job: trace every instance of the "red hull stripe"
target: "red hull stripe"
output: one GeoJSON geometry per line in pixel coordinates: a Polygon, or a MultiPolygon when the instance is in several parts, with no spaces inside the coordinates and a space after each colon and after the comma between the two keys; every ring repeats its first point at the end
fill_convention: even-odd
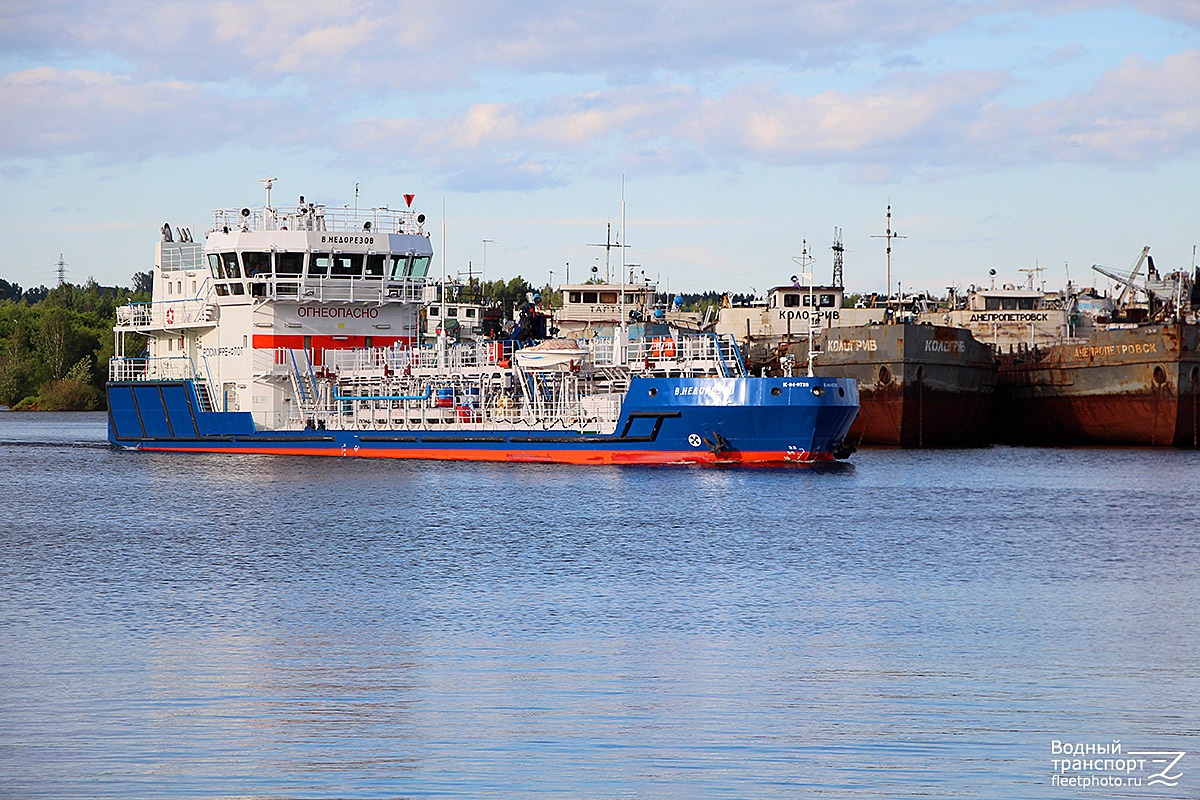
{"type": "Polygon", "coordinates": [[[144,444],[137,448],[146,451],[321,456],[529,463],[550,463],[587,465],[736,464],[780,465],[785,464],[828,462],[835,460],[831,453],[815,453],[766,451],[760,452],[737,452],[717,455],[707,452],[683,451],[528,450],[393,448],[338,448],[318,449],[263,445],[213,448],[185,446],[166,447],[144,444]]]}
{"type": "MultiPolygon", "coordinates": [[[[343,336],[321,335],[310,337],[309,347],[314,350],[326,350],[359,349],[367,347],[367,338],[371,338],[371,347],[389,347],[398,342],[409,346],[412,342],[408,337],[388,336],[343,336]]],[[[252,335],[252,347],[256,349],[305,349],[305,335],[259,334],[252,335]]]]}

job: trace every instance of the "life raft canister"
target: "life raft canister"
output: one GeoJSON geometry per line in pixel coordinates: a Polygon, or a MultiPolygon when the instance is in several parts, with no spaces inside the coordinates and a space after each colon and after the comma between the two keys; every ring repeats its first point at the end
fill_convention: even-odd
{"type": "Polygon", "coordinates": [[[652,355],[656,358],[673,358],[676,354],[676,349],[674,339],[670,337],[653,337],[651,347],[652,355]]]}

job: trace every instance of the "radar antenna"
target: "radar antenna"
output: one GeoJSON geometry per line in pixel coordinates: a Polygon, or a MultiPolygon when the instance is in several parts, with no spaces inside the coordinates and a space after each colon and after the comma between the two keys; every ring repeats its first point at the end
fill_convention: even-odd
{"type": "Polygon", "coordinates": [[[266,194],[266,202],[265,207],[269,209],[271,206],[271,191],[273,184],[278,178],[265,178],[258,181],[263,184],[266,194]]]}

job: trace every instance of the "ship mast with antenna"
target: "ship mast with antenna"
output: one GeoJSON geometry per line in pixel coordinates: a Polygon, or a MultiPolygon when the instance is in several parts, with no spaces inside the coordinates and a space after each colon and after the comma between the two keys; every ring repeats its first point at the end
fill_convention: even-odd
{"type": "Polygon", "coordinates": [[[839,227],[834,227],[834,240],[831,248],[834,254],[833,263],[833,275],[832,282],[834,287],[839,288],[844,288],[843,277],[843,257],[844,249],[842,241],[842,229],[839,227]]]}
{"type": "Polygon", "coordinates": [[[872,238],[886,238],[887,287],[885,316],[892,317],[891,304],[891,265],[892,239],[898,239],[909,238],[893,231],[891,218],[892,216],[890,202],[888,203],[886,217],[886,230],[884,235],[872,235],[872,238]]]}
{"type": "MultiPolygon", "coordinates": [[[[610,220],[607,224],[606,243],[590,243],[586,246],[602,247],[605,248],[605,257],[606,261],[605,272],[605,284],[610,283],[611,277],[611,267],[610,260],[611,250],[615,248],[624,248],[629,246],[621,244],[619,240],[614,242],[612,236],[612,226],[610,220]]],[[[622,225],[624,224],[622,219],[622,225]]]]}
{"type": "Polygon", "coordinates": [[[816,259],[809,254],[806,240],[802,241],[802,255],[791,259],[801,267],[800,275],[808,280],[809,286],[808,321],[807,364],[807,377],[814,377],[813,364],[815,354],[815,331],[814,324],[817,314],[815,303],[815,275],[810,268],[816,259]]]}

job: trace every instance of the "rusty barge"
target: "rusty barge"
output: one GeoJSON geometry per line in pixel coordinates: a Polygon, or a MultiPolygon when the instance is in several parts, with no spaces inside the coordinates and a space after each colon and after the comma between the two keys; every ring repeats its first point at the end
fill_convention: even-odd
{"type": "Polygon", "coordinates": [[[1033,286],[1035,270],[1029,270],[1028,284],[973,291],[962,309],[940,313],[939,321],[964,328],[994,348],[998,371],[992,439],[999,443],[1027,445],[1085,445],[1198,447],[1197,407],[1200,379],[1200,330],[1197,317],[1200,300],[1195,269],[1160,276],[1146,246],[1127,276],[1097,266],[1093,268],[1123,287],[1115,299],[1092,290],[1067,289],[1053,294],[1033,286]]]}
{"type": "Polygon", "coordinates": [[[1200,444],[1197,415],[1200,374],[1200,325],[1196,316],[1200,303],[1200,273],[1178,269],[1162,277],[1155,268],[1149,247],[1145,247],[1127,277],[1098,266],[1092,267],[1123,287],[1114,300],[1099,304],[1095,295],[1068,294],[1063,307],[1073,315],[1071,335],[1054,342],[1012,347],[998,353],[1000,405],[996,428],[1002,442],[1013,444],[1159,446],[1195,448],[1200,444]]]}
{"type": "MultiPolygon", "coordinates": [[[[721,309],[716,331],[736,337],[753,373],[793,376],[812,353],[811,375],[855,378],[862,408],[846,440],[849,444],[912,447],[965,447],[994,443],[1032,445],[1200,446],[1200,272],[1194,267],[1160,276],[1146,247],[1128,274],[1093,267],[1122,287],[1117,297],[1069,285],[1060,292],[1035,286],[1041,268],[1027,269],[1022,285],[992,283],[991,288],[975,287],[937,299],[889,294],[882,306],[869,302],[850,309],[844,302],[838,242],[835,238],[834,280],[831,286],[815,286],[811,272],[805,272],[806,286],[794,275],[791,286],[778,286],[750,306],[721,309]]],[[[886,233],[890,284],[891,218],[889,207],[886,233]]],[[[805,269],[812,261],[806,248],[798,261],[805,269]]]]}
{"type": "Polygon", "coordinates": [[[1200,327],[1194,323],[1166,322],[1108,327],[1081,341],[1060,343],[1045,347],[1023,348],[1000,356],[996,429],[999,442],[1026,445],[1101,445],[1198,447],[1197,406],[1200,386],[1200,327]]]}
{"type": "Polygon", "coordinates": [[[850,444],[913,447],[967,447],[988,445],[991,441],[991,424],[997,379],[997,365],[990,348],[980,343],[967,330],[947,326],[899,322],[895,323],[831,328],[821,332],[815,370],[816,375],[854,378],[859,386],[860,411],[846,439],[850,444]]]}

